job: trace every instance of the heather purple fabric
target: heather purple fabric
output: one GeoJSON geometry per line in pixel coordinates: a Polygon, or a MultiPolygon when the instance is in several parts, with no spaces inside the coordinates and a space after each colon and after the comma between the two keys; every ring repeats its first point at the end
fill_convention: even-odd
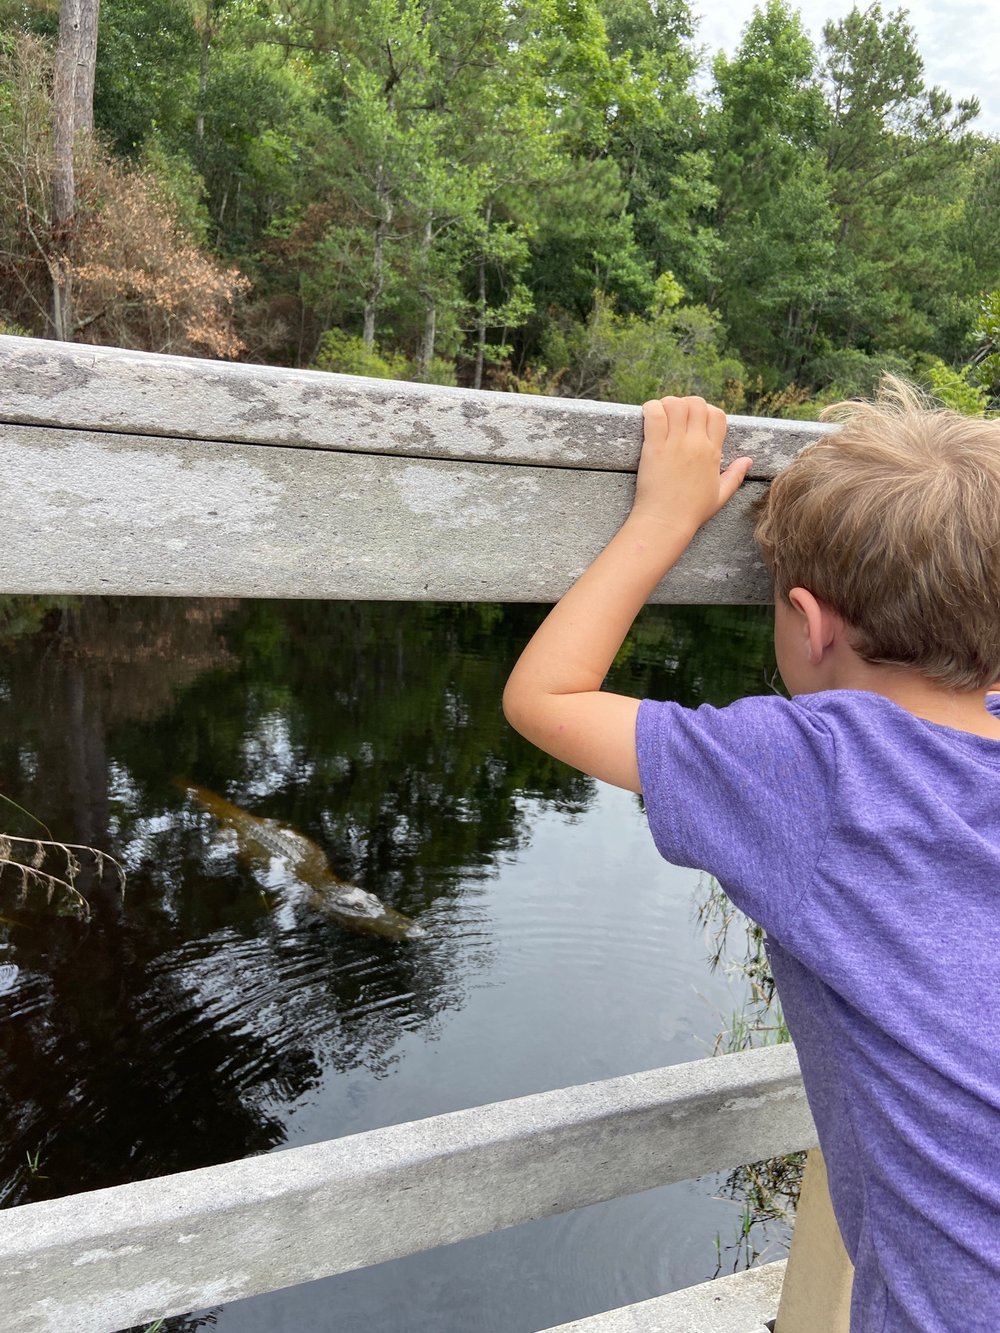
{"type": "Polygon", "coordinates": [[[665,859],[713,873],[734,902],[767,931],[771,961],[828,1167],[835,1212],[855,1268],[851,1333],[998,1333],[1000,1324],[1000,743],[920,720],[881,696],[859,691],[833,691],[794,698],[752,697],[720,709],[643,701],[636,726],[639,768],[650,828],[665,859]]]}

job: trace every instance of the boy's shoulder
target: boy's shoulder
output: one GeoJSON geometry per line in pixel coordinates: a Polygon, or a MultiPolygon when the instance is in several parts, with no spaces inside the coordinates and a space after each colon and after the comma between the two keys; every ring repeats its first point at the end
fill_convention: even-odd
{"type": "Polygon", "coordinates": [[[690,708],[675,704],[645,700],[641,707],[649,711],[676,710],[678,715],[686,715],[690,726],[717,729],[721,737],[730,731],[734,737],[758,731],[760,744],[779,743],[790,733],[814,733],[818,737],[829,737],[857,730],[864,734],[886,731],[918,731],[925,725],[922,720],[883,695],[864,690],[834,689],[787,696],[775,693],[743,696],[724,706],[704,704],[690,708]]]}
{"type": "MultiPolygon", "coordinates": [[[[913,784],[933,783],[936,774],[947,774],[962,786],[985,768],[1000,770],[1000,742],[924,720],[882,694],[860,690],[838,689],[786,697],[773,694],[744,697],[720,709],[706,703],[696,708],[645,700],[640,706],[636,730],[636,747],[643,792],[649,804],[677,804],[679,791],[739,791],[745,801],[773,814],[779,801],[803,814],[810,804],[826,806],[843,787],[906,802],[913,784]]],[[[1000,694],[989,706],[1000,716],[1000,694]]]]}
{"type": "MultiPolygon", "coordinates": [[[[776,694],[744,696],[728,706],[738,718],[759,719],[763,726],[781,726],[781,721],[831,732],[849,731],[859,726],[865,734],[890,734],[894,739],[978,741],[983,738],[929,720],[909,710],[886,695],[874,691],[844,688],[797,694],[790,698],[776,694]]],[[[1000,718],[1000,691],[985,695],[985,707],[994,716],[1000,718]]]]}
{"type": "MultiPolygon", "coordinates": [[[[966,754],[971,759],[1000,765],[1000,742],[987,736],[934,721],[908,709],[887,696],[873,691],[839,689],[797,696],[787,701],[800,716],[809,718],[814,726],[825,730],[844,744],[857,745],[866,752],[882,748],[899,749],[912,754],[914,758],[966,754]]],[[[1000,693],[985,696],[985,708],[994,718],[1000,718],[1000,693]]]]}

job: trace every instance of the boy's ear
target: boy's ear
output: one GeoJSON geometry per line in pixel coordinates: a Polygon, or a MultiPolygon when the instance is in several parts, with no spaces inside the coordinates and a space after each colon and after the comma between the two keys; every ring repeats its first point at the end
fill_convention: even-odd
{"type": "Polygon", "coordinates": [[[788,600],[799,616],[805,652],[810,665],[819,665],[843,629],[843,620],[839,615],[805,588],[795,587],[788,592],[788,600]]]}

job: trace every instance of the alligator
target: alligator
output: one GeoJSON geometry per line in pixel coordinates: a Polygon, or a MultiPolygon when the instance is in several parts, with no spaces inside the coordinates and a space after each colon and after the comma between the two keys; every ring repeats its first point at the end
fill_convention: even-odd
{"type": "Polygon", "coordinates": [[[396,941],[407,941],[424,937],[425,930],[409,917],[382,903],[376,895],[340,879],[334,874],[322,849],[308,837],[274,819],[258,817],[211,791],[188,782],[178,782],[179,786],[215,817],[220,826],[233,832],[237,841],[237,854],[245,863],[260,870],[273,871],[275,860],[280,864],[282,877],[290,883],[296,882],[307,887],[310,905],[345,928],[356,932],[373,934],[396,941]]]}

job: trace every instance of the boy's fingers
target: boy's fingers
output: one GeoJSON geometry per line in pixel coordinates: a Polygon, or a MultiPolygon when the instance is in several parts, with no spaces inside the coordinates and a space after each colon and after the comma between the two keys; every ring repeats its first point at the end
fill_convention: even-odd
{"type": "Polygon", "coordinates": [[[643,404],[644,425],[647,431],[654,426],[664,429],[668,437],[672,435],[678,438],[687,433],[703,432],[710,442],[721,451],[727,428],[726,414],[719,408],[709,404],[702,397],[692,396],[685,397],[667,396],[658,400],[649,400],[643,404]]]}
{"type": "Polygon", "coordinates": [[[644,442],[654,438],[665,438],[668,427],[662,403],[658,400],[651,400],[643,403],[643,432],[644,442]]]}
{"type": "Polygon", "coordinates": [[[727,431],[727,420],[725,412],[715,406],[709,405],[708,409],[707,432],[712,443],[721,449],[727,431]]]}
{"type": "Polygon", "coordinates": [[[742,484],[752,465],[752,459],[748,457],[742,457],[732,461],[720,476],[719,492],[720,508],[730,500],[742,484]]]}
{"type": "Polygon", "coordinates": [[[688,431],[708,433],[708,405],[703,398],[691,396],[682,400],[686,405],[688,431]]]}
{"type": "MultiPolygon", "coordinates": [[[[722,410],[708,403],[701,397],[692,395],[685,397],[665,397],[659,401],[671,429],[704,430],[712,442],[721,445],[726,429],[726,415],[722,410]]],[[[653,402],[647,405],[652,409],[653,402]]]]}
{"type": "Polygon", "coordinates": [[[686,430],[688,421],[688,403],[686,399],[675,397],[668,397],[661,400],[667,422],[668,435],[674,434],[680,436],[686,430]]]}

